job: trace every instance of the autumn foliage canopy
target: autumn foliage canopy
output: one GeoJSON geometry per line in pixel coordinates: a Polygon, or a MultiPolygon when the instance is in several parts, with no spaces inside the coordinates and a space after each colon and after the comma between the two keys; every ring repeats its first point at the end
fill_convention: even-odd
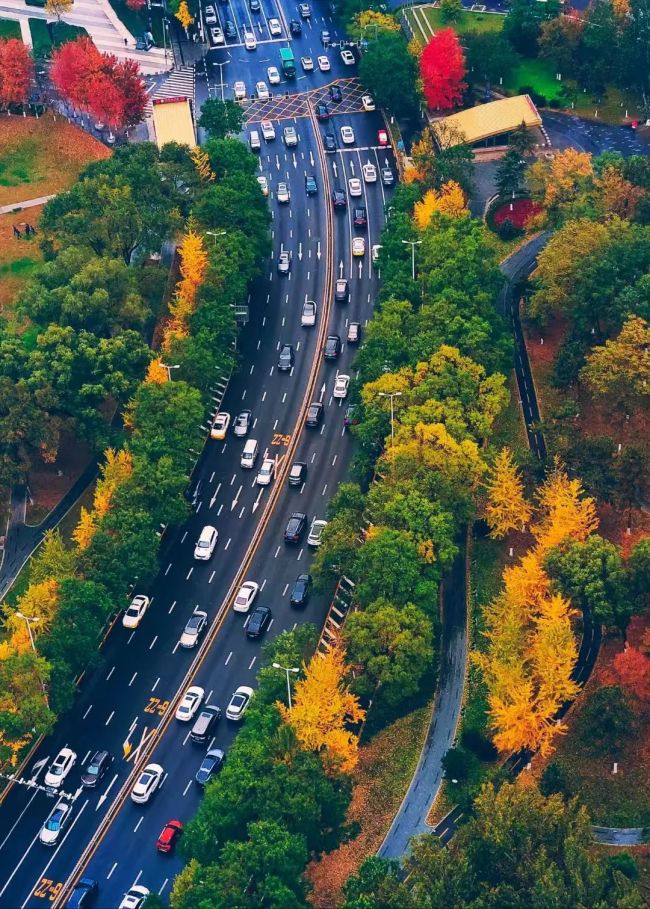
{"type": "Polygon", "coordinates": [[[430,108],[445,110],[455,107],[462,101],[463,93],[467,86],[463,80],[466,72],[465,59],[458,37],[453,29],[447,28],[436,33],[431,39],[422,53],[420,60],[420,70],[425,98],[430,108]]]}
{"type": "Polygon", "coordinates": [[[75,41],[66,43],[54,52],[50,74],[52,82],[60,95],[74,107],[115,130],[125,129],[138,123],[142,118],[146,101],[146,94],[137,63],[131,60],[120,61],[113,55],[100,53],[89,38],[83,37],[75,41]]]}
{"type": "Polygon", "coordinates": [[[0,40],[0,107],[5,108],[14,105],[23,104],[27,102],[29,98],[34,71],[33,60],[28,48],[19,39],[0,40]]]}

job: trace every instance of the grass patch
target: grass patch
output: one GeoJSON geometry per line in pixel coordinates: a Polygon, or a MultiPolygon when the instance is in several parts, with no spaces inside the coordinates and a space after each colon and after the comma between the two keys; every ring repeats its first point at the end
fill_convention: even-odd
{"type": "Polygon", "coordinates": [[[19,21],[2,18],[0,21],[0,38],[14,38],[21,39],[21,31],[19,21]]]}
{"type": "Polygon", "coordinates": [[[152,6],[149,11],[146,6],[139,10],[130,9],[123,0],[110,0],[110,4],[120,20],[135,38],[149,30],[149,15],[151,19],[151,31],[154,37],[155,44],[162,47],[163,41],[162,13],[160,8],[152,6]]]}
{"type": "Polygon", "coordinates": [[[564,103],[563,83],[556,79],[551,64],[539,59],[522,59],[519,65],[515,67],[504,83],[506,90],[512,94],[522,94],[522,89],[529,88],[537,95],[544,96],[547,102],[554,100],[564,103]]]}
{"type": "Polygon", "coordinates": [[[43,19],[29,18],[29,24],[32,37],[34,57],[38,59],[48,57],[54,49],[69,41],[73,41],[82,36],[87,35],[87,31],[82,27],[70,25],[64,22],[54,23],[48,23],[43,19]]]}
{"type": "MultiPolygon", "coordinates": [[[[14,316],[12,308],[19,293],[41,260],[41,252],[36,238],[17,240],[13,234],[12,226],[21,222],[24,217],[20,214],[9,213],[0,216],[0,315],[11,322],[14,316]]],[[[29,210],[30,223],[37,223],[41,209],[37,207],[29,210]]]]}
{"type": "Polygon", "coordinates": [[[498,32],[502,30],[505,17],[500,15],[465,11],[460,14],[456,22],[450,23],[445,21],[440,9],[426,6],[403,10],[416,36],[420,37],[426,45],[432,33],[451,26],[457,33],[462,35],[471,32],[498,32]],[[423,17],[429,28],[420,24],[423,17]]]}
{"type": "MultiPolygon", "coordinates": [[[[83,168],[92,161],[108,157],[111,153],[102,144],[77,127],[61,119],[55,120],[50,114],[40,118],[6,117],[0,118],[0,205],[18,204],[29,199],[52,194],[68,188],[75,182],[83,168]]],[[[17,220],[23,220],[27,216],[18,214],[17,220]]],[[[34,223],[33,217],[28,217],[29,223],[34,223]]]]}
{"type": "Polygon", "coordinates": [[[340,904],[342,886],[350,875],[356,871],[365,858],[375,853],[383,841],[410,783],[423,744],[431,713],[431,704],[398,719],[379,733],[365,746],[360,749],[359,763],[354,773],[354,792],[347,819],[360,825],[360,835],[309,866],[308,876],[314,887],[310,900],[315,909],[322,909],[340,904]]]}

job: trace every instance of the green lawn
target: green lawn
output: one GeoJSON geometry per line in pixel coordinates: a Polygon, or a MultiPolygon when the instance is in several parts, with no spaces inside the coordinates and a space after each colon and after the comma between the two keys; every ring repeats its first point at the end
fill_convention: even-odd
{"type": "Polygon", "coordinates": [[[31,183],[42,179],[43,175],[39,173],[38,164],[41,149],[37,140],[33,139],[22,142],[18,147],[14,147],[5,152],[0,152],[0,187],[13,187],[31,183]]]}
{"type": "Polygon", "coordinates": [[[30,18],[29,23],[32,37],[34,57],[38,59],[49,56],[53,48],[88,34],[84,28],[70,25],[61,22],[54,25],[50,31],[45,20],[30,18]]]}
{"type": "Polygon", "coordinates": [[[0,38],[21,38],[21,32],[19,22],[14,20],[0,18],[0,38]]]}
{"type": "Polygon", "coordinates": [[[526,87],[531,88],[535,94],[543,95],[549,101],[555,99],[559,100],[563,99],[562,90],[563,83],[557,80],[550,64],[538,59],[523,59],[517,67],[513,69],[512,73],[507,79],[504,86],[510,94],[520,94],[522,89],[526,87]]]}
{"type": "Polygon", "coordinates": [[[119,18],[131,33],[136,38],[144,33],[148,28],[148,19],[151,14],[152,27],[151,29],[156,46],[163,46],[162,17],[162,13],[160,7],[154,7],[148,12],[146,5],[140,10],[133,10],[129,8],[123,0],[110,0],[111,6],[119,18]]]}
{"type": "Polygon", "coordinates": [[[457,21],[451,23],[445,22],[439,9],[427,6],[405,10],[405,14],[414,31],[415,35],[422,38],[423,42],[427,43],[431,36],[430,31],[421,25],[422,16],[434,32],[444,28],[451,27],[461,35],[471,31],[500,31],[503,26],[504,16],[494,14],[465,12],[461,13],[457,21]]]}

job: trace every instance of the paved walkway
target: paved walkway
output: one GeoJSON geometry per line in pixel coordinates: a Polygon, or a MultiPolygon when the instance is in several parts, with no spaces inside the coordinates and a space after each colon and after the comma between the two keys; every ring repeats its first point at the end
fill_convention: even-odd
{"type": "Polygon", "coordinates": [[[51,194],[21,202],[17,202],[4,206],[0,206],[0,215],[38,206],[43,205],[53,198],[55,194],[51,194]]]}
{"type": "Polygon", "coordinates": [[[437,795],[443,779],[442,759],[454,742],[463,699],[467,653],[466,553],[464,545],[449,574],[443,582],[443,622],[440,675],[431,721],[417,767],[406,795],[379,851],[382,858],[398,858],[407,852],[409,840],[412,836],[433,831],[426,821],[432,803],[437,795]]]}
{"type": "MultiPolygon", "coordinates": [[[[162,48],[151,48],[148,52],[135,50],[135,38],[120,20],[107,0],[75,0],[71,11],[62,17],[63,21],[71,25],[83,27],[87,31],[97,48],[102,52],[113,54],[120,59],[132,59],[138,63],[143,74],[151,74],[170,70],[173,64],[173,55],[162,48]]],[[[11,18],[21,23],[29,18],[36,18],[54,22],[56,18],[49,15],[43,9],[27,5],[24,0],[0,0],[0,18],[11,18]]]]}

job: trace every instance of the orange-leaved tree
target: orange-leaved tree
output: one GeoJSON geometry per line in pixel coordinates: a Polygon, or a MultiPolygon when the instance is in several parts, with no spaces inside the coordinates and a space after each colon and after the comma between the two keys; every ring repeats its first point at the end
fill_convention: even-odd
{"type": "Polygon", "coordinates": [[[580,479],[570,479],[561,463],[557,460],[540,488],[538,496],[540,519],[532,528],[538,551],[542,557],[551,549],[566,540],[583,541],[598,528],[598,521],[594,499],[585,495],[580,479]]]}
{"type": "Polygon", "coordinates": [[[487,494],[486,517],[490,530],[490,537],[497,538],[504,536],[510,531],[516,529],[523,529],[530,519],[532,510],[525,497],[522,479],[518,468],[513,461],[512,452],[505,446],[498,454],[490,470],[486,483],[487,494]]]}
{"type": "Polygon", "coordinates": [[[304,748],[319,753],[327,772],[348,772],[355,767],[358,757],[358,736],[345,727],[349,724],[356,724],[362,721],[365,715],[357,697],[351,693],[345,681],[346,670],[344,648],[335,645],[326,654],[316,653],[305,668],[305,677],[295,684],[292,709],[278,703],[283,720],[292,727],[298,740],[304,748]]]}
{"type": "Polygon", "coordinates": [[[191,223],[179,248],[181,279],[176,286],[175,299],[170,308],[171,318],[164,330],[163,349],[168,351],[174,339],[187,336],[189,320],[195,310],[198,290],[203,282],[208,265],[208,255],[205,248],[203,236],[195,231],[191,223]]]}
{"type": "Polygon", "coordinates": [[[650,701],[650,659],[638,649],[626,643],[625,649],[616,655],[612,661],[613,669],[621,683],[630,689],[632,693],[641,699],[650,701]]]}
{"type": "Polygon", "coordinates": [[[434,214],[438,213],[448,217],[461,218],[469,214],[464,193],[459,184],[454,181],[448,181],[442,185],[440,191],[433,189],[426,192],[422,200],[416,203],[414,209],[414,219],[419,229],[424,229],[429,225],[434,214]]]}
{"type": "Polygon", "coordinates": [[[73,538],[81,550],[88,547],[102,518],[110,511],[111,503],[116,490],[132,475],[133,469],[132,455],[125,449],[117,451],[109,448],[105,453],[106,460],[101,470],[102,476],[98,482],[94,494],[92,512],[82,506],[79,521],[73,533],[73,538]]]}
{"type": "Polygon", "coordinates": [[[216,175],[211,166],[209,156],[205,151],[198,146],[197,146],[191,150],[190,154],[197,171],[203,180],[207,182],[214,182],[216,179],[216,175]]]}
{"type": "Polygon", "coordinates": [[[145,380],[147,383],[164,384],[169,380],[169,372],[159,359],[152,359],[149,364],[145,380]]]}

